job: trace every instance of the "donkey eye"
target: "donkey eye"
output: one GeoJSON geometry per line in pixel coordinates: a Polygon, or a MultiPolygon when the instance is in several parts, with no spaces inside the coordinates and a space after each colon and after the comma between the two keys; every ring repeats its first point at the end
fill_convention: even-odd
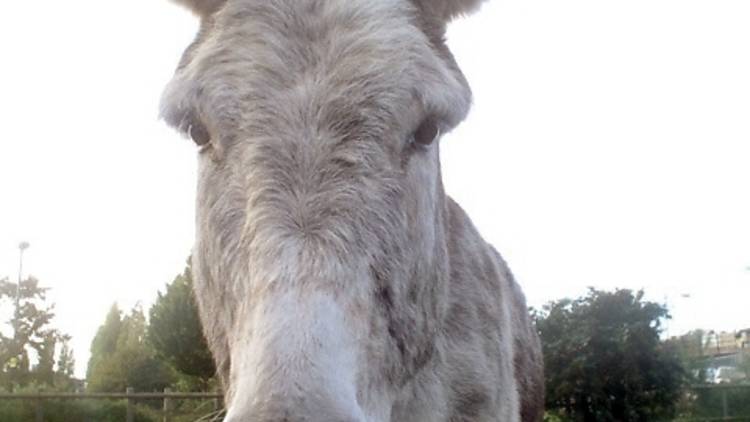
{"type": "Polygon", "coordinates": [[[427,118],[422,122],[413,135],[414,142],[418,145],[424,146],[428,146],[438,139],[440,136],[440,130],[438,125],[434,118],[427,118]]]}
{"type": "Polygon", "coordinates": [[[199,146],[206,146],[210,141],[210,135],[204,125],[199,123],[194,123],[189,125],[187,131],[188,136],[199,146]]]}

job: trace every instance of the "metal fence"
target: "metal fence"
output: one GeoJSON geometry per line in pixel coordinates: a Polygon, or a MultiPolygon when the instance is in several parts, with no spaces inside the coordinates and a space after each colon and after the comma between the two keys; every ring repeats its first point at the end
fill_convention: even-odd
{"type": "Polygon", "coordinates": [[[208,408],[203,410],[201,416],[194,420],[201,421],[220,421],[223,411],[222,399],[223,395],[219,393],[194,393],[172,392],[169,388],[162,392],[135,392],[131,387],[122,393],[0,393],[0,400],[20,400],[34,403],[34,422],[45,422],[44,404],[49,401],[60,400],[64,401],[73,400],[122,400],[126,401],[125,412],[125,422],[136,422],[136,402],[151,401],[157,400],[161,402],[161,410],[156,412],[160,414],[162,422],[173,422],[177,415],[174,404],[179,400],[198,400],[210,402],[208,408]]]}

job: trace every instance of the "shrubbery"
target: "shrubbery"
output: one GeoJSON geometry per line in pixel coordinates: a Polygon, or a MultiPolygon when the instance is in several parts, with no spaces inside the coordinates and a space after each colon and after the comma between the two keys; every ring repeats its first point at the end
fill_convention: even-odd
{"type": "MultiPolygon", "coordinates": [[[[45,422],[86,422],[90,421],[103,422],[122,422],[126,420],[126,403],[122,400],[45,400],[41,403],[45,422]]],[[[0,421],[34,421],[36,413],[36,403],[31,400],[1,400],[0,405],[0,421]]],[[[158,411],[143,405],[135,405],[134,410],[135,422],[160,422],[162,417],[158,411]]]]}
{"type": "Polygon", "coordinates": [[[575,421],[593,422],[622,421],[646,421],[667,419],[673,415],[682,388],[685,372],[675,351],[660,341],[660,323],[668,314],[666,308],[658,304],[643,300],[643,293],[626,290],[607,292],[591,289],[588,295],[574,300],[565,299],[551,303],[535,314],[536,325],[542,340],[546,371],[546,406],[550,412],[547,419],[552,421],[563,416],[575,421]]]}
{"type": "MultiPolygon", "coordinates": [[[[42,407],[45,422],[122,422],[126,420],[127,404],[125,400],[95,399],[60,399],[42,401],[42,407]]],[[[183,400],[175,402],[170,415],[170,422],[193,422],[209,415],[215,414],[213,401],[209,400],[183,400]]],[[[12,399],[14,400],[0,400],[0,421],[34,421],[36,413],[36,402],[32,400],[12,399]]],[[[161,422],[163,419],[162,400],[140,400],[133,405],[135,422],[161,422]]]]}

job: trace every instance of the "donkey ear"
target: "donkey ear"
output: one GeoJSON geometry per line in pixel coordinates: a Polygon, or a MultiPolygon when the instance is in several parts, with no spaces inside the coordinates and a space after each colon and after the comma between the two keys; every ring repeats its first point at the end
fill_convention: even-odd
{"type": "Polygon", "coordinates": [[[460,15],[469,14],[478,9],[481,4],[484,0],[412,0],[425,14],[432,18],[435,18],[447,23],[454,18],[460,15]]]}
{"type": "Polygon", "coordinates": [[[216,12],[227,0],[171,0],[174,2],[186,7],[192,11],[197,15],[201,17],[206,17],[216,12]]]}

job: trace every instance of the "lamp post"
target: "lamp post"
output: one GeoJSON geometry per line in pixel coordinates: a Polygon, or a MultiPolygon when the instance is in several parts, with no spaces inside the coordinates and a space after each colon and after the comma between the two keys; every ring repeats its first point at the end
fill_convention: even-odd
{"type": "Polygon", "coordinates": [[[16,295],[16,312],[18,312],[18,308],[20,300],[21,288],[22,277],[23,263],[23,255],[25,250],[29,248],[30,244],[25,241],[21,241],[18,246],[19,250],[19,264],[18,281],[16,295]]]}

